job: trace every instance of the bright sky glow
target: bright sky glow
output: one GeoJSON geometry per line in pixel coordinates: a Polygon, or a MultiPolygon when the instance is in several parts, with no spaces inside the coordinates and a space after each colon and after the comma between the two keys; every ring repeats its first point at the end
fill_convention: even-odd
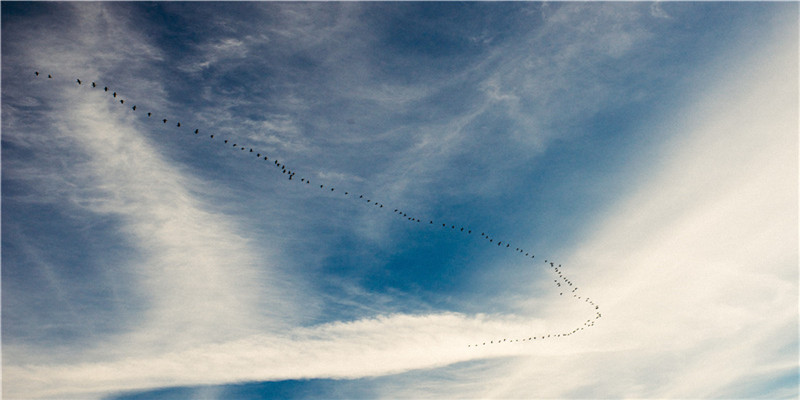
{"type": "Polygon", "coordinates": [[[2,398],[798,398],[798,3],[16,3],[2,3],[2,398]],[[583,326],[573,335],[527,341],[529,337],[570,332],[583,326]],[[290,181],[275,161],[296,173],[290,181]]]}

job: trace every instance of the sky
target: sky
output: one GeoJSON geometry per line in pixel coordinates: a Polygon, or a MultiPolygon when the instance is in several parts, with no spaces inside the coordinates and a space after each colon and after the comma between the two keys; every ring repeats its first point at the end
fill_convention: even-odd
{"type": "Polygon", "coordinates": [[[798,321],[798,2],[445,3],[121,2],[2,2],[2,395],[8,399],[486,398],[797,398],[800,372],[798,321]]]}

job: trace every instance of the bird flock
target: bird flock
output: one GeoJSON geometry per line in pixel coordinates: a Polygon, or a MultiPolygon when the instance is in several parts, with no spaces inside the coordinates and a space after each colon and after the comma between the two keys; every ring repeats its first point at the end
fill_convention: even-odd
{"type": "MultiPolygon", "coordinates": [[[[597,320],[601,318],[600,307],[593,300],[578,293],[578,288],[563,272],[561,265],[544,259],[544,263],[554,275],[553,283],[560,296],[570,297],[590,308],[594,314],[579,326],[559,332],[541,333],[524,337],[498,338],[467,344],[469,348],[526,342],[549,340],[570,336],[594,326],[597,320]]],[[[392,214],[410,223],[431,227],[439,227],[454,234],[476,237],[492,247],[514,252],[523,257],[535,259],[533,252],[516,246],[513,249],[508,241],[500,240],[485,231],[474,230],[461,224],[420,217],[397,208],[393,208],[367,195],[339,189],[342,196],[379,210],[392,210],[392,214]]],[[[281,173],[290,181],[297,182],[310,188],[330,192],[336,192],[337,188],[315,180],[313,185],[311,179],[301,175],[299,180],[295,178],[297,171],[263,152],[230,139],[226,139],[212,133],[207,136],[210,141],[224,145],[234,150],[251,155],[271,166],[281,173]]],[[[129,101],[131,111],[164,126],[172,120],[164,116],[155,117],[152,111],[145,112],[129,101]]],[[[200,137],[200,128],[188,128],[179,121],[174,121],[174,125],[170,124],[176,130],[200,137]]],[[[109,95],[112,100],[121,106],[125,106],[125,101],[120,94],[104,85],[101,90],[109,95]]],[[[85,85],[81,78],[75,78],[76,85],[83,87],[87,86],[94,90],[100,87],[95,81],[85,85]]],[[[35,77],[44,76],[38,71],[34,71],[35,77]]],[[[47,74],[47,79],[53,79],[52,74],[47,74]]]]}

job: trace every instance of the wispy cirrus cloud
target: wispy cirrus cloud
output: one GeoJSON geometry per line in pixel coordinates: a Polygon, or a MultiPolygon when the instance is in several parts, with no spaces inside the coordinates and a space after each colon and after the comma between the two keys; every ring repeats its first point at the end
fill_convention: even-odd
{"type": "MultiPolygon", "coordinates": [[[[559,250],[581,291],[603,304],[604,319],[588,333],[544,343],[473,348],[465,345],[574,327],[592,314],[546,290],[543,276],[531,264],[473,250],[474,242],[447,241],[423,229],[404,229],[384,214],[364,212],[332,194],[312,195],[290,184],[273,183],[262,170],[219,150],[161,128],[87,87],[63,82],[32,94],[4,86],[4,145],[47,149],[38,160],[51,162],[48,168],[28,162],[17,147],[10,162],[4,157],[4,183],[27,185],[11,201],[48,204],[108,237],[97,241],[122,254],[96,249],[81,290],[120,280],[115,307],[135,309],[112,322],[116,327],[56,356],[48,343],[35,346],[18,336],[4,340],[4,393],[8,396],[94,396],[162,386],[219,384],[252,380],[388,377],[376,392],[391,397],[594,397],[730,396],[732,382],[796,372],[796,363],[780,353],[797,341],[773,341],[796,325],[796,308],[786,307],[796,296],[796,245],[785,240],[796,226],[796,172],[788,169],[796,144],[782,135],[796,126],[796,100],[781,82],[792,81],[792,52],[781,47],[765,70],[727,77],[742,89],[719,85],[681,112],[696,116],[678,128],[661,122],[661,146],[638,148],[647,154],[616,180],[630,180],[629,193],[601,216],[573,215],[587,226],[583,240],[559,250]],[[402,259],[397,266],[386,260],[430,243],[444,244],[432,256],[402,259]],[[43,105],[32,99],[47,98],[35,125],[7,116],[7,95],[12,95],[15,118],[43,105]],[[458,303],[499,311],[488,315],[441,311],[458,303]],[[415,385],[394,385],[390,375],[432,369],[436,373],[414,375],[415,385]],[[479,283],[459,293],[438,288],[468,280],[460,272],[479,283]],[[414,267],[420,272],[404,282],[396,278],[414,267]],[[368,279],[400,281],[370,287],[368,279]],[[7,179],[8,170],[27,178],[7,179]]],[[[347,184],[420,214],[495,224],[529,242],[544,243],[555,227],[535,227],[529,215],[549,213],[534,195],[545,190],[585,190],[596,182],[558,185],[561,171],[543,185],[524,173],[561,140],[568,140],[596,114],[646,100],[653,64],[631,64],[652,44],[646,5],[593,8],[569,3],[531,17],[542,29],[518,29],[526,35],[475,33],[466,40],[474,46],[494,44],[496,50],[469,48],[476,61],[450,75],[441,65],[459,65],[429,44],[391,43],[393,52],[380,51],[381,40],[400,32],[359,25],[359,17],[382,23],[390,20],[357,5],[268,5],[242,16],[255,19],[275,14],[282,22],[241,34],[233,12],[209,19],[224,32],[203,37],[193,46],[148,35],[128,50],[147,55],[138,73],[126,79],[122,65],[83,70],[96,50],[123,46],[126,30],[138,32],[134,23],[101,27],[127,17],[112,5],[74,20],[99,32],[96,45],[69,47],[66,41],[25,55],[36,61],[56,52],[44,66],[65,75],[96,74],[131,91],[124,94],[161,113],[197,121],[202,130],[263,145],[325,183],[347,184]],[[176,79],[170,71],[205,63],[190,79],[176,79]],[[274,54],[297,57],[286,63],[272,64],[274,54]],[[179,64],[182,53],[198,55],[179,64]],[[275,53],[260,54],[267,42],[275,53]],[[420,69],[397,71],[418,62],[420,69]],[[172,61],[156,67],[162,56],[172,61]]],[[[81,263],[53,263],[45,245],[20,234],[37,265],[72,307],[71,317],[93,329],[109,307],[77,300],[67,272],[81,263]]],[[[404,27],[403,11],[391,13],[391,27],[404,27]]],[[[34,296],[22,296],[13,312],[37,311],[23,306],[34,296]]],[[[167,5],[177,19],[184,5],[167,5]]],[[[442,43],[459,45],[444,33],[442,43]]],[[[215,6],[198,8],[213,15],[215,6]]]]}

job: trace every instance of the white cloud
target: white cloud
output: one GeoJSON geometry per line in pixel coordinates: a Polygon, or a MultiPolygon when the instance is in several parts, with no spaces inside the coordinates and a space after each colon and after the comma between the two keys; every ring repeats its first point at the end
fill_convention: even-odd
{"type": "MultiPolygon", "coordinates": [[[[593,228],[565,265],[583,291],[601,303],[605,317],[589,332],[565,340],[472,349],[464,344],[561,328],[573,318],[569,305],[550,310],[539,320],[522,316],[400,315],[254,334],[250,320],[271,321],[257,306],[265,295],[286,308],[271,311],[286,316],[294,301],[283,301],[277,283],[262,279],[253,249],[235,224],[214,213],[188,190],[197,183],[177,166],[166,162],[154,145],[136,129],[134,120],[111,109],[95,96],[86,104],[83,94],[67,98],[79,111],[62,119],[62,130],[90,156],[79,178],[89,190],[71,192],[76,205],[123,218],[126,231],[142,252],[144,262],[130,263],[142,275],[141,290],[152,300],[146,320],[137,331],[102,345],[114,355],[64,363],[27,364],[4,359],[4,396],[17,397],[97,395],[121,390],[159,386],[316,377],[354,378],[445,366],[454,362],[525,355],[494,371],[468,371],[459,378],[483,382],[481,393],[473,386],[455,386],[473,391],[442,393],[450,397],[626,397],[696,397],[724,395],[723,388],[755,371],[764,374],[797,369],[796,357],[779,354],[782,346],[796,344],[796,338],[778,339],[796,331],[797,315],[797,106],[796,45],[761,69],[752,63],[728,79],[742,85],[722,85],[686,110],[686,123],[662,129],[665,135],[686,131],[664,147],[662,162],[639,178],[642,184],[593,228]]],[[[509,100],[513,91],[497,90],[495,100],[509,100]]],[[[393,396],[425,394],[406,388],[393,396]]]]}

